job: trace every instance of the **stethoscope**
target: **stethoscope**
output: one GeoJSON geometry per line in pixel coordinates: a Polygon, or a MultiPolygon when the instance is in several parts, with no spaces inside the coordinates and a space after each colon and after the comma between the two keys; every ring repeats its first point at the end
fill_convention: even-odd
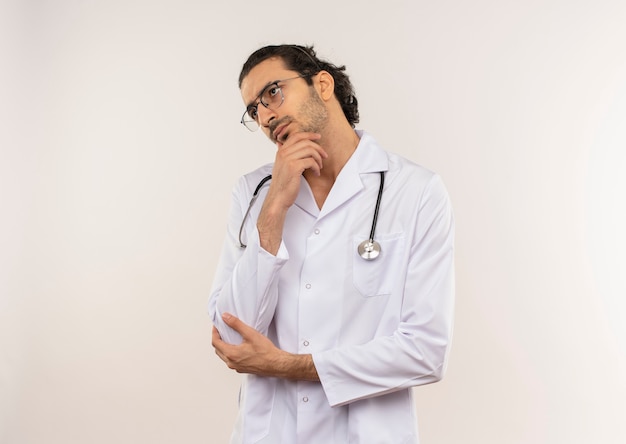
{"type": "MultiPolygon", "coordinates": [[[[375,208],[369,238],[359,244],[357,250],[359,255],[364,259],[369,261],[377,258],[381,251],[381,246],[374,238],[377,221],[384,185],[384,172],[380,170],[380,183],[375,208]]],[[[242,242],[242,235],[245,222],[256,199],[261,188],[272,178],[271,173],[262,179],[257,186],[254,191],[246,212],[243,218],[239,231],[238,239],[240,248],[245,248],[248,246],[242,242]]]]}

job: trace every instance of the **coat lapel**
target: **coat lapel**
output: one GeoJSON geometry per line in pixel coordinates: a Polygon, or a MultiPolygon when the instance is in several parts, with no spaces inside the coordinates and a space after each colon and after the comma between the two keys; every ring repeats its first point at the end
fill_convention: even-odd
{"type": "Polygon", "coordinates": [[[343,205],[365,188],[361,176],[362,174],[375,173],[388,170],[388,158],[386,154],[369,134],[361,131],[357,131],[360,141],[355,151],[339,174],[321,210],[318,208],[311,190],[306,180],[302,176],[299,192],[295,202],[297,206],[312,216],[321,219],[343,205]]]}

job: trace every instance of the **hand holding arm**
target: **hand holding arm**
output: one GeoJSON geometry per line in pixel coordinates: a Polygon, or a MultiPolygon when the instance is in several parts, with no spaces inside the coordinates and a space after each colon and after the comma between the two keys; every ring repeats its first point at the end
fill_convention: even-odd
{"type": "Polygon", "coordinates": [[[221,317],[227,325],[239,333],[244,341],[238,345],[231,345],[222,340],[217,329],[213,326],[212,343],[216,353],[226,364],[230,368],[238,372],[296,380],[320,381],[310,354],[300,355],[288,353],[276,347],[269,339],[246,324],[239,319],[229,314],[225,314],[221,317]]]}

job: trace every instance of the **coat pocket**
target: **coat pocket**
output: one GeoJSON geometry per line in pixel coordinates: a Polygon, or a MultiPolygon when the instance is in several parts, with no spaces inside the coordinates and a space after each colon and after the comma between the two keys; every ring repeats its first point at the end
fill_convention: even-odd
{"type": "Polygon", "coordinates": [[[364,239],[363,237],[353,238],[353,284],[363,297],[371,297],[387,295],[391,294],[404,267],[402,262],[404,254],[404,233],[392,233],[388,234],[376,235],[375,240],[380,244],[381,248],[379,256],[372,260],[363,259],[358,253],[358,246],[364,239]]]}

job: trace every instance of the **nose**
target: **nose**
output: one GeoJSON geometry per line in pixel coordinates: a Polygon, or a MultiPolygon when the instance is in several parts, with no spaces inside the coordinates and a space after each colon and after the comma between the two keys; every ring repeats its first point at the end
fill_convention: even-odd
{"type": "Polygon", "coordinates": [[[277,117],[276,113],[272,110],[261,103],[258,104],[257,110],[259,125],[263,127],[267,128],[270,122],[277,117]]]}

